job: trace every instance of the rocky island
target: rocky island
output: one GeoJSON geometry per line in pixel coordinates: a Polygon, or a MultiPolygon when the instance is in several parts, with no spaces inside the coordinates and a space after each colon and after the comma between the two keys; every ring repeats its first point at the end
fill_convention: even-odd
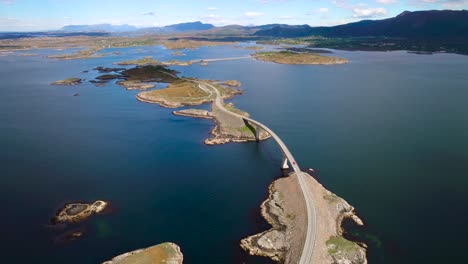
{"type": "Polygon", "coordinates": [[[159,66],[157,65],[164,66],[174,66],[172,65],[181,66],[188,66],[192,65],[192,61],[183,61],[173,60],[162,62],[164,61],[159,61],[153,58],[153,57],[148,56],[140,59],[124,61],[118,62],[114,64],[121,65],[136,65],[140,66],[151,65],[159,66]]]}
{"type": "Polygon", "coordinates": [[[53,85],[77,85],[81,83],[82,81],[82,79],[78,78],[67,78],[62,80],[61,80],[50,83],[53,85]]]}
{"type": "MultiPolygon", "coordinates": [[[[222,99],[228,99],[243,92],[227,87],[228,86],[239,86],[240,82],[233,80],[226,82],[218,82],[185,78],[178,78],[176,75],[165,73],[174,78],[167,88],[143,92],[137,94],[137,100],[149,103],[156,103],[164,107],[175,108],[192,105],[198,105],[215,101],[218,93],[222,99]]],[[[173,112],[173,114],[194,117],[209,118],[214,120],[216,125],[211,132],[213,137],[206,139],[203,143],[210,145],[224,144],[230,142],[241,142],[262,140],[271,136],[263,130],[256,132],[255,128],[246,123],[242,118],[228,114],[217,106],[217,104],[213,103],[211,112],[194,109],[189,109],[173,112]]],[[[249,117],[248,113],[242,111],[234,107],[232,103],[224,104],[223,108],[239,115],[249,117]]]]}
{"type": "MultiPolygon", "coordinates": [[[[298,263],[301,255],[307,226],[304,198],[297,181],[297,177],[293,172],[289,177],[278,179],[270,185],[268,198],[261,206],[262,215],[272,227],[271,229],[241,240],[241,247],[253,255],[265,256],[281,263],[298,263]]],[[[307,177],[307,186],[311,189],[316,209],[317,221],[317,233],[313,258],[313,263],[332,264],[367,264],[365,246],[345,239],[341,225],[344,218],[348,217],[353,219],[357,224],[362,225],[362,221],[355,215],[354,208],[341,198],[327,190],[312,177],[307,177]]]]}
{"type": "Polygon", "coordinates": [[[75,223],[80,222],[87,219],[93,214],[102,212],[108,204],[106,201],[98,200],[91,204],[83,203],[71,203],[67,204],[61,209],[57,212],[56,216],[52,219],[52,223],[75,223]]]}
{"type": "Polygon", "coordinates": [[[348,63],[348,60],[341,58],[329,56],[325,56],[314,53],[304,53],[289,51],[282,51],[278,52],[258,52],[252,56],[258,60],[273,62],[281,64],[285,64],[320,65],[325,65],[344,64],[348,63]]]}
{"type": "Polygon", "coordinates": [[[147,65],[143,66],[138,66],[134,68],[129,69],[117,68],[108,68],[98,67],[94,69],[100,72],[107,72],[107,74],[100,75],[94,80],[89,81],[99,86],[105,85],[108,81],[116,79],[121,79],[116,83],[128,90],[146,90],[154,87],[155,85],[148,82],[159,82],[168,83],[172,82],[177,79],[172,75],[177,73],[177,72],[160,65],[147,65]]]}
{"type": "Polygon", "coordinates": [[[199,88],[196,83],[189,81],[180,79],[175,81],[171,82],[167,88],[149,91],[147,92],[142,92],[137,95],[137,99],[144,102],[152,103],[156,103],[162,106],[170,108],[175,108],[188,105],[199,105],[213,100],[213,96],[199,88]]]}
{"type": "Polygon", "coordinates": [[[180,250],[179,246],[173,243],[166,242],[166,243],[159,244],[154,246],[129,252],[115,257],[111,260],[103,262],[102,264],[183,264],[183,255],[180,250]]]}

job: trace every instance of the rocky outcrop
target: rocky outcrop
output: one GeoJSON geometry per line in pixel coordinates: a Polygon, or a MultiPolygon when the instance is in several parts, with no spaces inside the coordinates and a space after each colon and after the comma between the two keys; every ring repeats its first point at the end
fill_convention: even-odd
{"type": "Polygon", "coordinates": [[[155,85],[153,84],[143,82],[139,81],[120,81],[116,83],[128,90],[145,90],[150,89],[155,87],[155,85]]]}
{"type": "Polygon", "coordinates": [[[125,70],[127,69],[123,68],[110,68],[99,66],[95,68],[92,69],[98,71],[99,73],[103,73],[118,72],[125,70]]]}
{"type": "Polygon", "coordinates": [[[293,238],[287,236],[290,232],[287,230],[293,227],[292,219],[287,217],[285,210],[285,204],[279,192],[274,189],[274,183],[270,187],[270,193],[269,197],[261,206],[261,213],[262,215],[272,227],[270,230],[249,237],[241,240],[241,247],[252,255],[256,255],[268,257],[278,262],[284,262],[286,254],[290,247],[289,241],[293,238]]]}
{"type": "MultiPolygon", "coordinates": [[[[208,145],[214,145],[225,144],[231,142],[243,142],[263,140],[272,136],[262,129],[245,122],[242,118],[232,115],[220,109],[213,103],[211,115],[216,123],[215,127],[210,133],[214,136],[205,140],[204,143],[208,145]],[[258,139],[256,136],[257,133],[258,139]]],[[[224,107],[229,111],[245,116],[249,116],[248,112],[243,112],[238,109],[237,110],[231,102],[224,107]]]]}
{"type": "Polygon", "coordinates": [[[72,203],[66,204],[63,208],[58,211],[56,215],[52,220],[53,223],[75,223],[80,222],[86,219],[95,213],[99,213],[103,211],[109,203],[99,200],[91,204],[81,203],[72,203]]]}
{"type": "Polygon", "coordinates": [[[184,106],[193,106],[202,104],[213,101],[213,100],[207,97],[205,98],[201,98],[197,101],[188,101],[182,102],[176,101],[161,97],[152,96],[152,95],[145,92],[140,93],[135,96],[137,100],[142,102],[151,103],[155,103],[167,108],[178,108],[184,106]]]}
{"type": "Polygon", "coordinates": [[[150,247],[144,249],[140,249],[119,255],[108,261],[103,262],[102,264],[162,264],[183,264],[183,255],[180,250],[180,247],[173,243],[166,242],[161,244],[150,247]]]}
{"type": "Polygon", "coordinates": [[[331,264],[366,264],[367,262],[366,255],[366,251],[357,244],[344,238],[340,236],[332,237],[327,241],[327,248],[330,255],[332,259],[331,264]]]}
{"type": "Polygon", "coordinates": [[[53,85],[77,85],[81,83],[82,81],[82,79],[80,78],[69,78],[65,79],[57,81],[50,83],[53,85]]]}
{"type": "Polygon", "coordinates": [[[350,218],[358,225],[364,225],[363,221],[358,217],[353,206],[352,206],[343,199],[339,197],[335,194],[325,189],[324,199],[329,203],[329,211],[336,220],[336,234],[334,234],[325,242],[331,259],[331,264],[367,264],[366,253],[366,246],[363,244],[359,244],[355,242],[345,239],[342,235],[344,231],[342,228],[341,224],[344,218],[350,218]]]}
{"type": "Polygon", "coordinates": [[[173,113],[174,115],[185,116],[201,118],[204,118],[211,119],[210,112],[206,111],[207,110],[195,109],[183,109],[185,110],[173,111],[173,113]]]}
{"type": "Polygon", "coordinates": [[[229,80],[222,83],[222,84],[233,87],[240,87],[241,85],[241,83],[239,81],[235,80],[229,80]]]}

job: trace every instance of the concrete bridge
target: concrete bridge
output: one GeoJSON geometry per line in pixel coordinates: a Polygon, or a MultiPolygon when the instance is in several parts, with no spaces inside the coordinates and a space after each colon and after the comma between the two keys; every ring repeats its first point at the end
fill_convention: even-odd
{"type": "Polygon", "coordinates": [[[213,91],[216,93],[215,103],[218,108],[226,113],[242,119],[250,125],[255,126],[256,138],[258,139],[259,134],[259,129],[262,129],[269,133],[279,146],[283,155],[282,168],[284,169],[288,168],[288,162],[297,176],[300,187],[304,196],[307,212],[307,232],[305,241],[299,264],[311,264],[317,233],[316,212],[312,194],[310,193],[310,189],[306,184],[306,177],[310,176],[302,171],[284,142],[283,142],[279,136],[275,134],[272,130],[265,125],[255,120],[230,111],[225,108],[223,100],[218,90],[210,84],[198,81],[197,82],[200,88],[206,91],[208,90],[213,91]]]}
{"type": "Polygon", "coordinates": [[[220,61],[237,60],[246,59],[250,59],[253,57],[249,56],[241,56],[243,57],[239,57],[221,58],[203,59],[196,59],[188,61],[191,63],[213,62],[220,61]]]}

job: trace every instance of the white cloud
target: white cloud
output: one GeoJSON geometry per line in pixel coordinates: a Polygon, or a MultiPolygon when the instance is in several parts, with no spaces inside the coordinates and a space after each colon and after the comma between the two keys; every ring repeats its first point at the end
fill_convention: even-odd
{"type": "Polygon", "coordinates": [[[417,6],[421,6],[439,4],[446,8],[466,8],[468,5],[468,0],[408,0],[409,4],[417,6]]]}
{"type": "Polygon", "coordinates": [[[386,15],[387,13],[386,9],[384,8],[356,8],[352,9],[353,14],[352,17],[355,18],[368,18],[386,15]]]}
{"type": "Polygon", "coordinates": [[[141,13],[141,15],[149,16],[153,16],[157,15],[153,12],[144,12],[146,13],[141,13]]]}
{"type": "Polygon", "coordinates": [[[397,2],[399,0],[376,0],[377,3],[384,4],[392,4],[397,2]]]}
{"type": "Polygon", "coordinates": [[[329,12],[329,8],[320,8],[319,7],[318,12],[322,13],[326,13],[329,12]]]}
{"type": "Polygon", "coordinates": [[[262,4],[266,4],[274,2],[287,2],[292,0],[258,0],[256,1],[262,4]]]}
{"type": "Polygon", "coordinates": [[[332,3],[337,6],[340,7],[347,7],[348,5],[348,4],[347,0],[333,0],[332,3]]]}
{"type": "Polygon", "coordinates": [[[208,7],[207,9],[211,11],[215,11],[220,9],[216,7],[215,7],[208,7]]]}
{"type": "Polygon", "coordinates": [[[265,14],[260,12],[256,12],[248,11],[250,12],[245,12],[244,14],[245,16],[250,18],[259,17],[264,15],[265,14]]]}
{"type": "Polygon", "coordinates": [[[1,0],[1,3],[8,4],[12,4],[16,1],[14,0],[1,0]]]}

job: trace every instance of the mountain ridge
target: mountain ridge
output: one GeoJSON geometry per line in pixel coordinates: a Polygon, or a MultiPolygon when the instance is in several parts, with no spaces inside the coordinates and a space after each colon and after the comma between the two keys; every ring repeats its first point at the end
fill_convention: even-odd
{"type": "Polygon", "coordinates": [[[302,37],[314,35],[319,35],[327,37],[367,37],[371,36],[380,37],[426,38],[468,38],[468,10],[462,10],[458,11],[452,10],[430,10],[426,11],[405,11],[395,17],[379,20],[363,20],[356,22],[330,27],[311,27],[307,25],[303,25],[302,27],[280,26],[268,29],[258,31],[254,34],[258,36],[281,37],[302,37]]]}

